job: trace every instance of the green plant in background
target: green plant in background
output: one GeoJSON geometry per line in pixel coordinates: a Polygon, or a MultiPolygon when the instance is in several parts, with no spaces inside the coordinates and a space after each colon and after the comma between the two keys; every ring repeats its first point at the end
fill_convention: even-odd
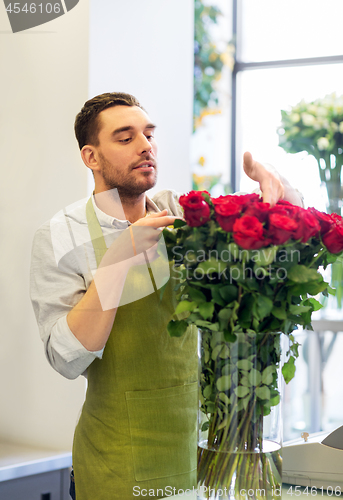
{"type": "Polygon", "coordinates": [[[318,163],[320,179],[326,185],[329,201],[328,211],[341,214],[339,202],[342,196],[341,179],[341,171],[343,163],[343,96],[337,97],[334,93],[323,98],[310,102],[302,100],[288,111],[281,110],[282,120],[281,125],[278,130],[279,138],[279,144],[287,153],[296,153],[305,151],[314,156],[318,163]]]}
{"type": "Polygon", "coordinates": [[[219,100],[219,96],[215,84],[221,77],[224,65],[233,66],[234,61],[233,57],[234,47],[232,43],[227,43],[223,50],[214,42],[211,32],[213,25],[218,24],[218,20],[222,14],[221,10],[217,6],[211,5],[205,5],[203,0],[195,0],[194,9],[195,17],[194,40],[194,121],[193,131],[195,131],[201,124],[202,120],[206,115],[220,113],[219,100]]]}
{"type": "Polygon", "coordinates": [[[211,190],[215,185],[219,183],[221,178],[222,174],[214,175],[198,175],[194,172],[192,175],[192,186],[193,190],[200,191],[211,191],[211,190]]]}
{"type": "MultiPolygon", "coordinates": [[[[279,139],[279,145],[288,153],[296,153],[304,151],[316,158],[319,169],[320,179],[326,188],[328,197],[328,204],[327,208],[329,213],[335,212],[341,216],[342,198],[342,184],[341,174],[343,162],[343,96],[338,97],[333,93],[321,99],[317,99],[311,102],[307,102],[303,99],[297,104],[288,110],[281,110],[282,119],[281,125],[278,129],[279,139]]],[[[343,266],[340,258],[332,267],[331,285],[336,289],[337,306],[341,309],[343,298],[343,266]]]]}

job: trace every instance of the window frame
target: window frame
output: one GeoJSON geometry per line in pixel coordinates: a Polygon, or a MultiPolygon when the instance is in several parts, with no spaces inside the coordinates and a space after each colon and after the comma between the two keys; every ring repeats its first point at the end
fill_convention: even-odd
{"type": "Polygon", "coordinates": [[[232,0],[232,36],[236,46],[234,67],[232,72],[231,91],[232,106],[231,113],[231,171],[230,175],[231,185],[233,192],[239,191],[239,186],[241,167],[241,159],[237,157],[237,139],[239,132],[239,119],[237,111],[238,98],[237,79],[240,72],[258,69],[283,68],[288,67],[302,67],[312,65],[322,65],[339,63],[343,64],[343,55],[326,56],[277,60],[264,60],[252,62],[245,62],[241,59],[240,52],[242,37],[242,32],[241,27],[243,22],[241,4],[238,0],[232,0]]]}

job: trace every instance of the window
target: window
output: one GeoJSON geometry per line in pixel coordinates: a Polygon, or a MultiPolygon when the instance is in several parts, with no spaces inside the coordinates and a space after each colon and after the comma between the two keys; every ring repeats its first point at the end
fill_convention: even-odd
{"type": "MultiPolygon", "coordinates": [[[[306,205],[325,211],[325,189],[321,189],[317,161],[306,153],[288,154],[278,146],[277,130],[281,121],[281,109],[288,109],[303,99],[311,101],[334,92],[338,95],[343,95],[343,38],[340,24],[343,16],[343,3],[339,0],[329,0],[324,3],[320,0],[289,0],[285,2],[274,0],[233,0],[233,37],[236,42],[236,61],[232,77],[232,120],[231,183],[234,190],[250,191],[254,184],[242,175],[242,156],[244,151],[250,151],[256,159],[272,164],[296,187],[303,193],[306,205]]],[[[343,423],[343,405],[337,404],[343,397],[338,381],[342,379],[343,371],[338,354],[343,346],[343,336],[336,323],[319,321],[316,328],[318,332],[297,332],[298,340],[302,345],[295,378],[286,388],[284,411],[284,440],[299,437],[302,430],[311,432],[335,429],[343,423]]]]}

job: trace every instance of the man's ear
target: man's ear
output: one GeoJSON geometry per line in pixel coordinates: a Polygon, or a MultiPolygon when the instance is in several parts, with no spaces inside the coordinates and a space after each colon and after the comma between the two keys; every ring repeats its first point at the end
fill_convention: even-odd
{"type": "Polygon", "coordinates": [[[87,167],[94,171],[98,171],[99,169],[99,164],[97,160],[97,155],[95,147],[91,145],[86,145],[82,148],[81,153],[81,157],[83,161],[87,167]]]}

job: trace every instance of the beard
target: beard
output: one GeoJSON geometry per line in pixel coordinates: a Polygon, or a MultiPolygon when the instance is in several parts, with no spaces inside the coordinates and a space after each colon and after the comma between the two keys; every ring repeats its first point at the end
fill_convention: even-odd
{"type": "Polygon", "coordinates": [[[143,160],[149,161],[153,161],[154,165],[154,172],[140,172],[138,179],[132,172],[137,164],[130,164],[125,171],[116,167],[100,153],[99,155],[102,177],[107,189],[117,189],[120,196],[127,198],[133,198],[139,196],[156,185],[157,179],[157,161],[148,154],[148,155],[140,160],[140,164],[143,160]]]}

